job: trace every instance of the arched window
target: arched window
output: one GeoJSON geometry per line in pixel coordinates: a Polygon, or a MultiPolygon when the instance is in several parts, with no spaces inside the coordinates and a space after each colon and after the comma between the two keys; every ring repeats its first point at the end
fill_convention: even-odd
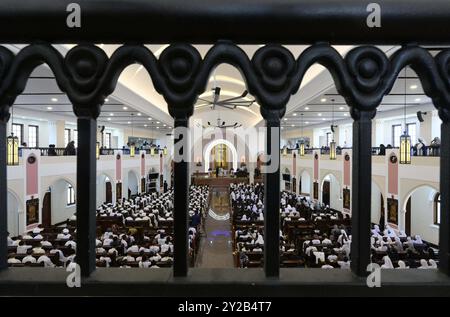
{"type": "Polygon", "coordinates": [[[435,197],[434,198],[434,223],[435,225],[439,225],[440,223],[440,210],[441,206],[440,193],[436,193],[435,197]]]}
{"type": "Polygon", "coordinates": [[[73,186],[69,184],[67,188],[67,206],[70,206],[75,204],[75,194],[73,186]]]}

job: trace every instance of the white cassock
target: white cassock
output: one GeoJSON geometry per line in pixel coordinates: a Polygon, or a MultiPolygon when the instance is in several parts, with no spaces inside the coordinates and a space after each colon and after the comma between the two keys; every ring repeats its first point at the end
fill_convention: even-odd
{"type": "Polygon", "coordinates": [[[27,256],[22,259],[22,263],[36,263],[36,259],[33,256],[29,255],[27,256]]]}
{"type": "Polygon", "coordinates": [[[44,263],[44,267],[55,267],[55,265],[54,265],[49,257],[45,255],[43,255],[38,258],[37,263],[41,263],[42,262],[44,263]]]}

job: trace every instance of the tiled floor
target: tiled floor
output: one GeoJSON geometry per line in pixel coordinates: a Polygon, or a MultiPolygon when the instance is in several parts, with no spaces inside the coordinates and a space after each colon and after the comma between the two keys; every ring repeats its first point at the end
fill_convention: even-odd
{"type": "Polygon", "coordinates": [[[196,267],[205,268],[231,268],[234,266],[232,252],[231,221],[229,217],[230,208],[229,203],[229,194],[226,188],[212,188],[211,210],[206,219],[205,225],[206,235],[202,237],[200,244],[196,267]]]}

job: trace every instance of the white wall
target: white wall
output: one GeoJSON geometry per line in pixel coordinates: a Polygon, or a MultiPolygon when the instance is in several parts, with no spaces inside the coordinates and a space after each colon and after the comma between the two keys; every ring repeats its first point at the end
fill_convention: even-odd
{"type": "Polygon", "coordinates": [[[112,196],[112,200],[114,203],[115,199],[115,186],[113,182],[107,175],[103,174],[97,176],[97,188],[96,201],[96,205],[99,206],[105,202],[106,200],[106,183],[107,181],[111,182],[112,196]]]}
{"type": "Polygon", "coordinates": [[[380,190],[377,185],[373,182],[372,181],[371,194],[371,222],[376,224],[380,224],[379,223],[381,215],[381,201],[380,196],[381,194],[380,190]]]}
{"type": "Polygon", "coordinates": [[[51,218],[52,224],[62,222],[66,220],[72,216],[76,211],[76,205],[67,206],[67,186],[70,184],[64,180],[57,180],[51,187],[51,218]]]}
{"type": "Polygon", "coordinates": [[[433,199],[436,193],[436,191],[430,187],[426,186],[422,186],[413,192],[411,196],[411,235],[421,235],[422,239],[437,245],[439,241],[439,228],[434,225],[434,218],[433,220],[434,212],[433,199]]]}
{"type": "Polygon", "coordinates": [[[337,179],[333,176],[331,176],[331,180],[330,185],[331,189],[330,190],[330,208],[331,208],[342,211],[342,207],[341,191],[341,187],[337,179]]]}
{"type": "Polygon", "coordinates": [[[303,171],[301,175],[301,180],[302,190],[301,188],[302,193],[309,194],[311,197],[312,195],[311,188],[311,184],[312,182],[311,177],[308,172],[304,171],[303,171]]]}
{"type": "Polygon", "coordinates": [[[338,131],[339,137],[339,141],[338,146],[344,147],[351,147],[352,145],[352,124],[346,124],[342,125],[339,125],[338,131]]]}
{"type": "MultiPolygon", "coordinates": [[[[49,126],[48,121],[39,120],[35,120],[25,117],[26,119],[22,117],[14,116],[14,124],[23,124],[23,142],[26,142],[29,146],[28,130],[28,126],[32,125],[34,126],[38,126],[38,137],[39,147],[48,147],[49,143],[49,126]]],[[[11,132],[11,124],[8,125],[8,134],[12,133],[11,132]]],[[[12,123],[12,120],[9,121],[12,123]]]]}
{"type": "Polygon", "coordinates": [[[19,221],[20,214],[18,213],[20,212],[19,207],[19,202],[15,196],[15,195],[8,191],[7,198],[8,209],[7,216],[8,218],[7,229],[10,234],[11,237],[20,234],[19,221]]]}
{"type": "Polygon", "coordinates": [[[438,137],[440,138],[441,136],[441,124],[442,122],[438,115],[438,114],[437,110],[434,110],[432,114],[431,131],[431,138],[438,137]]]}
{"type": "MultiPolygon", "coordinates": [[[[324,178],[324,181],[329,181],[330,183],[330,208],[342,211],[343,205],[342,207],[341,191],[341,187],[338,180],[337,179],[334,175],[330,174],[324,178]]],[[[323,182],[322,185],[322,189],[321,193],[323,193],[323,182]]],[[[322,199],[322,197],[319,198],[322,199]]]]}
{"type": "Polygon", "coordinates": [[[128,189],[132,190],[131,191],[131,195],[134,195],[138,193],[139,191],[139,180],[138,180],[136,175],[133,171],[129,171],[127,174],[127,185],[125,195],[124,197],[127,197],[128,189]]]}

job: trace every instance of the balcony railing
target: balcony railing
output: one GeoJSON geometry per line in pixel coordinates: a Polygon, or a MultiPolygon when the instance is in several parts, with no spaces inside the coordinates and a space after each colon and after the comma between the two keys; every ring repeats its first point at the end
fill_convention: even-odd
{"type": "MultiPolygon", "coordinates": [[[[77,149],[75,147],[75,153],[69,151],[65,148],[47,147],[38,147],[34,148],[30,147],[19,147],[19,156],[22,157],[24,150],[37,150],[40,152],[40,156],[76,156],[77,149]]],[[[99,148],[99,154],[103,156],[104,155],[114,155],[114,153],[121,150],[123,155],[130,155],[130,148],[99,148]]],[[[153,153],[154,155],[158,155],[163,153],[163,149],[155,149],[153,153]]],[[[143,149],[147,155],[151,155],[151,150],[149,149],[143,149]]],[[[136,149],[137,154],[140,150],[141,149],[136,149]]]]}
{"type": "MultiPolygon", "coordinates": [[[[434,157],[439,157],[441,150],[440,146],[425,146],[420,150],[418,151],[411,147],[411,156],[434,157]]],[[[372,156],[385,156],[388,151],[394,149],[398,151],[399,147],[372,147],[372,156]]],[[[331,150],[327,147],[323,147],[321,148],[305,148],[305,154],[312,154],[316,151],[320,152],[321,155],[329,155],[331,150]]],[[[341,155],[347,150],[352,150],[352,147],[336,147],[336,155],[341,155]]],[[[280,152],[283,156],[285,154],[289,155],[299,149],[286,149],[288,150],[281,149],[280,152]]]]}
{"type": "MultiPolygon", "coordinates": [[[[204,0],[100,1],[78,0],[82,27],[68,26],[67,6],[74,0],[51,0],[29,1],[22,5],[16,0],[1,0],[0,5],[0,42],[10,44],[34,43],[14,53],[4,46],[0,49],[0,211],[7,210],[6,134],[10,108],[27,85],[28,77],[38,65],[45,63],[49,65],[62,92],[66,93],[73,106],[78,128],[77,184],[77,260],[84,278],[82,287],[76,290],[66,288],[67,271],[7,269],[7,212],[0,212],[0,274],[0,293],[5,294],[95,294],[204,295],[218,294],[227,295],[291,295],[382,294],[423,295],[448,294],[450,269],[450,114],[449,50],[450,0],[436,0],[429,6],[422,0],[378,0],[382,27],[373,22],[367,5],[357,0],[324,1],[302,0],[278,1],[254,1],[204,0]],[[174,162],[174,270],[130,272],[95,268],[96,152],[97,120],[106,96],[112,94],[124,69],[135,62],[149,73],[153,84],[146,89],[162,95],[176,128],[187,128],[198,98],[207,86],[210,75],[217,66],[226,63],[238,68],[250,94],[256,98],[267,128],[266,139],[267,149],[280,148],[281,121],[291,96],[298,93],[306,73],[315,64],[322,64],[331,74],[337,91],[348,103],[353,121],[352,178],[351,198],[352,216],[351,272],[319,270],[280,270],[280,216],[280,168],[271,169],[265,176],[264,271],[236,270],[206,270],[188,268],[188,229],[187,222],[189,167],[186,161],[174,162]],[[372,120],[384,97],[389,94],[402,70],[409,65],[415,71],[442,120],[441,129],[440,183],[441,203],[439,262],[440,271],[383,270],[381,289],[368,289],[365,278],[371,260],[370,245],[372,150],[371,144],[372,120]],[[64,57],[51,43],[78,43],[64,57]],[[93,43],[126,44],[118,47],[111,56],[93,43]],[[249,57],[239,45],[267,43],[249,57]],[[285,47],[277,43],[308,46],[296,57],[285,47]],[[170,44],[156,57],[145,44],[170,44]],[[355,45],[344,57],[332,45],[355,45]],[[376,45],[391,45],[399,48],[389,56],[376,45]],[[206,55],[191,44],[211,44],[206,55]],[[439,54],[430,53],[426,47],[437,47],[439,54]]],[[[176,146],[183,143],[185,134],[174,138],[176,146]]]]}

